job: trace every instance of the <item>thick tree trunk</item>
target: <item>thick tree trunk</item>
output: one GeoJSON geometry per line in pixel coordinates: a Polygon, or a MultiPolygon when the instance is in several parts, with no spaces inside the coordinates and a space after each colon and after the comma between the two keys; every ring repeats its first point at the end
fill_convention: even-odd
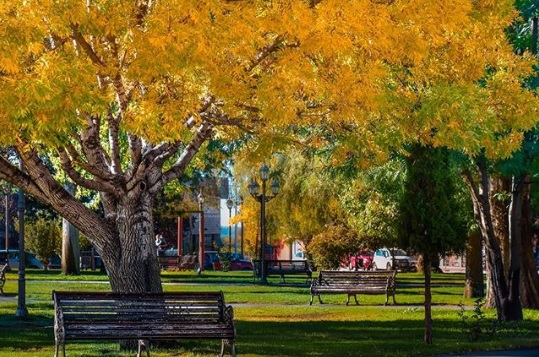
{"type": "Polygon", "coordinates": [[[425,327],[424,336],[424,340],[426,344],[432,344],[432,311],[431,309],[432,305],[431,282],[431,259],[427,255],[423,255],[423,271],[425,282],[425,289],[424,294],[425,304],[424,302],[425,310],[425,316],[424,321],[425,327]]]}
{"type": "Polygon", "coordinates": [[[468,238],[466,249],[466,279],[463,297],[466,298],[477,298],[484,297],[485,293],[483,269],[482,240],[481,233],[478,229],[473,231],[468,238]]]}
{"type": "Polygon", "coordinates": [[[509,210],[509,228],[511,251],[511,256],[507,283],[509,290],[509,294],[506,302],[505,311],[505,321],[518,321],[523,319],[522,307],[520,297],[520,281],[522,254],[522,229],[521,231],[523,198],[524,191],[521,178],[512,178],[514,179],[509,210]]]}
{"type": "Polygon", "coordinates": [[[140,197],[127,197],[117,204],[117,220],[116,225],[118,229],[117,235],[111,236],[111,244],[117,248],[111,250],[105,249],[99,252],[106,266],[112,290],[116,292],[162,292],[161,281],[155,246],[153,238],[154,232],[152,210],[152,199],[144,191],[140,197]]]}
{"type": "Polygon", "coordinates": [[[511,178],[495,177],[490,176],[490,190],[489,197],[494,230],[494,235],[499,242],[502,253],[504,270],[504,274],[507,276],[509,272],[511,253],[511,248],[509,236],[510,235],[509,224],[510,226],[508,208],[511,203],[511,198],[509,194],[511,191],[511,178]]]}
{"type": "MultiPolygon", "coordinates": [[[[521,282],[521,305],[526,308],[539,309],[539,277],[537,273],[533,251],[533,232],[532,228],[533,224],[533,220],[531,210],[530,189],[530,184],[525,184],[523,188],[524,190],[522,212],[522,232],[522,249],[521,282]]],[[[525,182],[530,182],[529,174],[526,178],[525,182]]]]}

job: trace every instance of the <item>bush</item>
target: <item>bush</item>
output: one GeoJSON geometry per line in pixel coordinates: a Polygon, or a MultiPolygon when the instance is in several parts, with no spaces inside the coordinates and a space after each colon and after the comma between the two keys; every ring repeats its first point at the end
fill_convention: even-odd
{"type": "Polygon", "coordinates": [[[28,250],[34,253],[41,262],[47,267],[51,256],[55,254],[60,254],[61,250],[61,232],[59,224],[56,220],[52,221],[42,218],[38,218],[35,222],[29,223],[25,226],[25,240],[28,250]]]}
{"type": "Polygon", "coordinates": [[[345,226],[341,224],[335,224],[327,227],[327,228],[324,232],[313,237],[307,248],[308,253],[312,256],[315,264],[322,269],[337,269],[340,265],[343,258],[357,247],[358,243],[354,233],[345,226]]]}

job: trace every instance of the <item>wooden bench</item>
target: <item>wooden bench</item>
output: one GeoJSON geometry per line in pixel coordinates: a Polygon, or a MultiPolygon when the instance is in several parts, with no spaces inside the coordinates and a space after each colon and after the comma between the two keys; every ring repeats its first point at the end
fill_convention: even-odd
{"type": "Polygon", "coordinates": [[[0,292],[3,296],[4,294],[3,287],[5,284],[6,279],[5,274],[6,271],[8,266],[7,264],[2,264],[4,265],[0,265],[0,292]]]}
{"type": "Polygon", "coordinates": [[[159,267],[163,270],[193,270],[197,268],[198,257],[195,255],[187,255],[183,256],[158,256],[159,267]]]}
{"type": "MultiPolygon", "coordinates": [[[[308,261],[304,260],[265,260],[266,268],[266,276],[275,275],[280,275],[280,282],[285,282],[285,275],[306,275],[309,282],[312,277],[312,270],[308,261]]],[[[259,277],[260,260],[255,260],[253,266],[255,269],[255,275],[259,277]]]]}
{"type": "Polygon", "coordinates": [[[150,357],[150,342],[158,340],[195,339],[221,339],[220,357],[224,355],[226,345],[230,345],[233,357],[235,353],[235,328],[233,320],[233,310],[231,306],[225,306],[223,292],[177,292],[132,294],[127,293],[77,292],[63,292],[53,291],[53,296],[55,311],[54,331],[55,337],[55,357],[58,357],[60,345],[65,356],[65,343],[69,340],[131,340],[138,341],[138,357],[144,347],[150,357]]]}
{"type": "Polygon", "coordinates": [[[357,305],[358,303],[356,294],[386,294],[386,300],[384,305],[388,305],[390,295],[393,299],[393,303],[396,304],[395,297],[395,283],[396,271],[334,271],[324,270],[319,273],[319,278],[312,280],[310,291],[311,295],[310,300],[310,305],[312,305],[314,296],[318,297],[320,303],[323,304],[319,294],[325,293],[330,294],[336,294],[343,293],[347,294],[346,306],[347,306],[352,295],[354,298],[357,305]]]}

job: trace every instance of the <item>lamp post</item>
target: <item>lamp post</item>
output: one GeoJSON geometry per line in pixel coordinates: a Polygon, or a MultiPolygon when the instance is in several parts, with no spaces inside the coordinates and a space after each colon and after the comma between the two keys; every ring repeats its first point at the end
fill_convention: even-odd
{"type": "MultiPolygon", "coordinates": [[[[240,248],[241,256],[244,257],[244,230],[243,221],[241,221],[240,224],[240,248]]],[[[243,203],[243,199],[242,196],[239,196],[237,204],[239,208],[237,213],[241,213],[243,203]]]]}
{"type": "MultiPolygon", "coordinates": [[[[18,196],[18,205],[17,205],[19,225],[19,257],[18,280],[18,305],[15,314],[18,317],[28,317],[28,311],[26,305],[26,292],[25,269],[26,260],[25,257],[24,226],[25,199],[23,190],[19,187],[18,196]]],[[[19,165],[19,168],[22,172],[23,168],[22,160],[19,165]]]]}
{"type": "Polygon", "coordinates": [[[267,165],[265,164],[259,169],[259,177],[262,183],[261,191],[258,182],[254,179],[252,179],[248,187],[250,195],[254,198],[261,204],[260,217],[260,234],[261,238],[260,261],[259,280],[261,284],[267,284],[267,271],[265,261],[266,233],[266,226],[265,207],[266,203],[275,197],[279,191],[279,185],[278,181],[274,179],[271,185],[271,195],[266,195],[266,183],[270,176],[270,171],[267,165]]]}
{"type": "Polygon", "coordinates": [[[204,197],[201,189],[201,191],[198,196],[199,210],[199,263],[199,267],[198,274],[200,274],[204,269],[205,242],[205,230],[204,213],[203,209],[204,197]]]}
{"type": "Polygon", "coordinates": [[[229,210],[228,232],[229,234],[229,247],[228,249],[229,257],[231,260],[231,251],[232,241],[231,226],[230,222],[231,218],[231,214],[233,205],[234,204],[232,200],[229,198],[226,202],[227,207],[229,210]]]}

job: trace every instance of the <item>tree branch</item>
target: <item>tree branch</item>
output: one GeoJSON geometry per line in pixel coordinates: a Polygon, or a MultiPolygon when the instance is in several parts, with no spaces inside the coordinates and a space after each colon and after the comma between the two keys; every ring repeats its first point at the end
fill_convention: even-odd
{"type": "Polygon", "coordinates": [[[89,57],[93,63],[103,67],[105,66],[104,62],[100,59],[93,49],[91,45],[87,42],[82,34],[79,30],[77,25],[71,24],[72,33],[72,37],[76,42],[85,52],[89,57]]]}

